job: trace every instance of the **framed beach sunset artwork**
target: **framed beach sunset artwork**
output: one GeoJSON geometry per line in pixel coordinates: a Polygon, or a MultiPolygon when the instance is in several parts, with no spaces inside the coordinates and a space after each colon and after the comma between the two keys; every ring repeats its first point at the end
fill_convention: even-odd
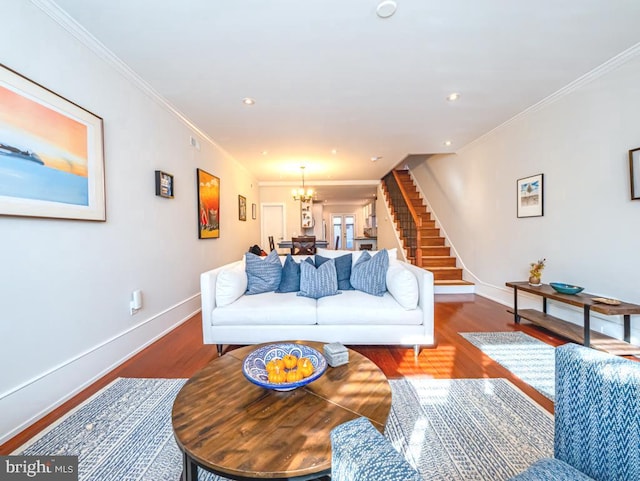
{"type": "Polygon", "coordinates": [[[103,138],[103,123],[101,118],[6,67],[0,65],[0,215],[22,216],[106,221],[104,174],[103,138]]]}
{"type": "Polygon", "coordinates": [[[199,239],[205,239],[218,238],[220,235],[219,220],[220,204],[220,179],[217,177],[201,169],[197,169],[198,214],[199,222],[199,239]]]}

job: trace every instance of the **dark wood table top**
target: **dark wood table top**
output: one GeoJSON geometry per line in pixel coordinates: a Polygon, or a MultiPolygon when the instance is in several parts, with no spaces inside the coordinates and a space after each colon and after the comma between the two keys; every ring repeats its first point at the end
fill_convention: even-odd
{"type": "MultiPolygon", "coordinates": [[[[355,351],[349,349],[349,363],[335,368],[329,367],[323,376],[306,386],[287,392],[280,392],[262,388],[248,381],[242,373],[242,363],[245,357],[259,346],[248,346],[230,352],[215,359],[188,381],[177,396],[173,407],[172,420],[175,437],[180,448],[198,464],[226,477],[248,479],[294,478],[329,472],[331,467],[330,431],[338,425],[361,416],[367,417],[382,433],[391,405],[391,392],[389,384],[383,373],[374,363],[355,351]]],[[[301,342],[322,352],[323,343],[301,342]]]]}
{"type": "Polygon", "coordinates": [[[601,296],[594,295],[583,292],[576,294],[563,294],[556,291],[548,284],[542,284],[539,286],[531,286],[527,281],[512,281],[504,283],[508,287],[516,288],[519,290],[575,306],[580,307],[589,306],[590,310],[607,315],[623,315],[640,314],[640,305],[624,302],[622,302],[618,305],[609,305],[592,300],[601,296]]]}

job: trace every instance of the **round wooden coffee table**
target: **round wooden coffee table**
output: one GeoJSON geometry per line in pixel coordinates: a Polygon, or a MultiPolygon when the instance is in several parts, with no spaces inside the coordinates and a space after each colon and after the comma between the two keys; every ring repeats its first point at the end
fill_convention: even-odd
{"type": "MultiPolygon", "coordinates": [[[[263,479],[280,480],[288,479],[295,480],[314,479],[331,472],[330,431],[338,425],[361,416],[366,417],[382,432],[391,406],[391,390],[386,377],[376,365],[355,351],[349,350],[349,363],[335,368],[329,367],[322,377],[306,386],[287,392],[267,390],[249,382],[242,373],[242,360],[258,346],[248,346],[230,352],[215,359],[188,381],[177,395],[172,412],[172,423],[176,441],[184,455],[183,479],[187,481],[196,480],[198,467],[235,480],[263,479]]],[[[323,343],[300,341],[322,352],[323,343]]]]}

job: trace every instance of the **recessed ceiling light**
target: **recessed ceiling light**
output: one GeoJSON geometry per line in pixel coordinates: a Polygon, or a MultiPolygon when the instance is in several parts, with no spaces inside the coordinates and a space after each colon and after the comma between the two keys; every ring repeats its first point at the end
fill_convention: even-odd
{"type": "Polygon", "coordinates": [[[375,162],[383,158],[382,156],[374,156],[369,159],[373,162],[375,162]]]}
{"type": "Polygon", "coordinates": [[[450,140],[446,140],[444,143],[445,146],[450,146],[452,145],[452,141],[450,140]]]}
{"type": "Polygon", "coordinates": [[[263,156],[264,156],[268,155],[268,151],[266,150],[264,150],[261,152],[263,156]]]}
{"type": "Polygon", "coordinates": [[[397,3],[392,0],[384,0],[377,6],[376,10],[376,14],[381,18],[388,18],[392,16],[396,11],[397,7],[397,3]]]}
{"type": "Polygon", "coordinates": [[[453,92],[446,97],[446,101],[447,100],[451,102],[458,100],[460,98],[460,94],[456,92],[453,92]]]}
{"type": "Polygon", "coordinates": [[[333,155],[336,155],[338,151],[336,150],[338,149],[332,149],[331,152],[333,155]]]}
{"type": "Polygon", "coordinates": [[[246,97],[242,99],[242,102],[246,105],[254,105],[255,103],[255,99],[247,97],[246,97]]]}

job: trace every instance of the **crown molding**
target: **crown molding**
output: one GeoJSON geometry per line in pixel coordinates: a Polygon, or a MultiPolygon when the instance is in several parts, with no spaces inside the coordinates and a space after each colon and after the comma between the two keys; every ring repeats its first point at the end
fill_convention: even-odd
{"type": "Polygon", "coordinates": [[[491,130],[457,150],[456,153],[461,153],[475,145],[492,136],[516,121],[549,105],[604,76],[640,55],[640,42],[621,52],[604,63],[583,75],[545,98],[529,107],[491,130]]]}
{"type": "Polygon", "coordinates": [[[145,81],[133,70],[57,4],[52,0],[30,0],[33,4],[57,23],[65,30],[96,55],[112,67],[142,92],[178,119],[195,133],[222,151],[226,155],[233,158],[227,151],[218,144],[207,134],[198,127],[187,117],[169,102],[145,81]]]}
{"type": "MultiPolygon", "coordinates": [[[[327,180],[314,180],[306,179],[306,184],[313,184],[313,186],[347,186],[351,187],[356,186],[377,186],[380,182],[380,180],[337,180],[333,181],[327,180]]],[[[262,181],[258,182],[258,187],[268,187],[291,186],[298,186],[301,181],[262,181]]]]}

